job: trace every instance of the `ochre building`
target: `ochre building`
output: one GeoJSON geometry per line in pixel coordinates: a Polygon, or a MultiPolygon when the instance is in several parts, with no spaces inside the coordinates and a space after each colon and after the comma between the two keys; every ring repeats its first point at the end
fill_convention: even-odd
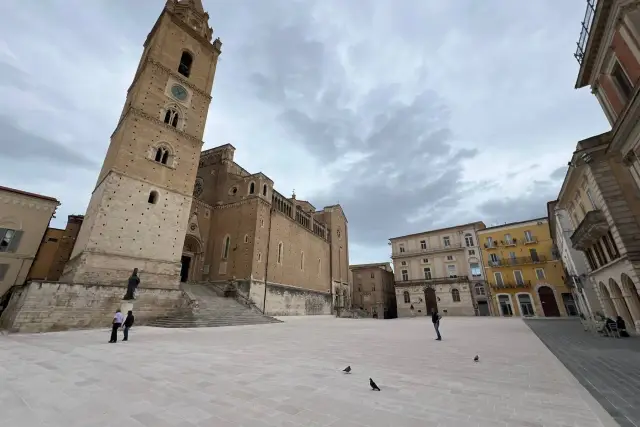
{"type": "Polygon", "coordinates": [[[367,312],[371,317],[378,318],[393,318],[397,317],[396,297],[394,286],[394,277],[393,270],[390,263],[375,263],[371,264],[350,265],[350,269],[352,288],[352,295],[351,306],[367,312]]]}

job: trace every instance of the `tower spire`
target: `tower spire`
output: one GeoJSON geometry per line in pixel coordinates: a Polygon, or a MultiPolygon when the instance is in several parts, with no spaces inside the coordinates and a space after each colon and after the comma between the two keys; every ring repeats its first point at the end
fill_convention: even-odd
{"type": "Polygon", "coordinates": [[[178,0],[178,4],[183,4],[189,6],[194,10],[199,13],[204,14],[204,9],[201,0],[178,0]]]}
{"type": "Polygon", "coordinates": [[[166,9],[172,13],[180,19],[187,25],[209,41],[212,39],[213,29],[208,26],[209,15],[205,11],[201,0],[167,0],[166,9]]]}

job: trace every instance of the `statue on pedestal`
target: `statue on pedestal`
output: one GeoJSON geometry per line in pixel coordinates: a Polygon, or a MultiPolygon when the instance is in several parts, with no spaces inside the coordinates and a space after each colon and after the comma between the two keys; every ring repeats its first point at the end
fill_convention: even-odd
{"type": "Polygon", "coordinates": [[[135,299],[135,292],[140,282],[140,280],[138,276],[138,268],[135,268],[132,274],[128,280],[127,288],[127,292],[123,298],[123,300],[131,300],[135,299]]]}

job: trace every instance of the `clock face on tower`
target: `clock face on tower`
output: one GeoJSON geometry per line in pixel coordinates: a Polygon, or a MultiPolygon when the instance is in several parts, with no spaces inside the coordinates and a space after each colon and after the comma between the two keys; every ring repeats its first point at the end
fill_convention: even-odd
{"type": "Polygon", "coordinates": [[[180,85],[176,84],[171,87],[171,92],[174,97],[179,100],[182,101],[186,100],[188,93],[186,89],[180,85]]]}

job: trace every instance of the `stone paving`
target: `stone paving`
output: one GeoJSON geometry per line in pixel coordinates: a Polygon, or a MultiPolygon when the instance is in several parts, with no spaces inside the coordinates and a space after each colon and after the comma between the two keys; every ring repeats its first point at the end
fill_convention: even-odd
{"type": "Polygon", "coordinates": [[[622,427],[640,426],[640,337],[619,339],[601,337],[585,331],[580,322],[571,320],[545,320],[527,320],[528,325],[589,392],[593,395],[622,427]]]}
{"type": "Polygon", "coordinates": [[[428,318],[384,320],[362,319],[339,319],[324,317],[290,318],[279,324],[181,330],[138,327],[131,330],[131,341],[108,345],[108,330],[0,336],[0,425],[8,427],[87,427],[99,426],[156,427],[296,427],[300,426],[373,427],[435,426],[446,427],[567,427],[615,426],[608,415],[520,319],[488,318],[444,318],[441,325],[443,341],[435,342],[433,329],[428,318]],[[383,391],[372,392],[367,384],[371,376],[383,391]],[[349,364],[354,372],[348,376],[340,371],[349,364]],[[477,353],[481,362],[471,361],[477,353]]]}

